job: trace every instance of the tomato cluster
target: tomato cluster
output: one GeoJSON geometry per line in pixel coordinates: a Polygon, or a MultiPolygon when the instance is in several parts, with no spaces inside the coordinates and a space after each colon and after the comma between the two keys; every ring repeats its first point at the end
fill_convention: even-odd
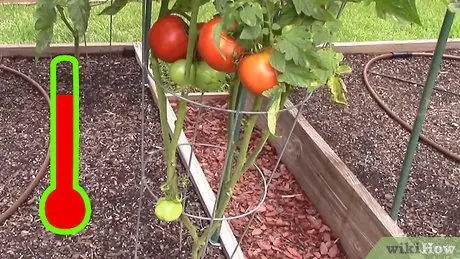
{"type": "MultiPolygon", "coordinates": [[[[237,72],[244,87],[249,91],[255,95],[260,95],[265,91],[277,85],[277,71],[271,66],[270,61],[271,49],[265,49],[258,53],[245,55],[245,48],[236,40],[227,34],[227,30],[222,30],[220,37],[220,46],[218,47],[215,42],[213,33],[214,29],[221,21],[221,17],[217,16],[205,23],[198,23],[198,37],[195,57],[192,66],[190,74],[191,84],[204,91],[215,91],[221,88],[225,82],[226,74],[237,72]]],[[[170,67],[170,76],[172,81],[179,85],[185,85],[185,60],[187,55],[188,39],[188,26],[182,18],[171,14],[158,19],[153,25],[149,33],[149,42],[151,50],[156,57],[168,63],[172,63],[170,67]]],[[[233,23],[229,29],[235,28],[237,24],[233,23]]]]}

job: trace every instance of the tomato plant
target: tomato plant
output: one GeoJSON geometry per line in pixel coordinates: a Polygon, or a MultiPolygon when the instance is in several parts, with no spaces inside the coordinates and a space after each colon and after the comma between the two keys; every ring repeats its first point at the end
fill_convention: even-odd
{"type": "Polygon", "coordinates": [[[236,67],[234,63],[234,58],[238,58],[242,55],[244,50],[242,46],[235,40],[230,37],[223,31],[220,35],[220,45],[217,45],[214,39],[214,30],[217,24],[221,21],[221,17],[215,17],[206,23],[202,28],[199,36],[198,43],[198,51],[203,60],[211,67],[219,71],[230,73],[235,71],[236,67]]]}
{"type": "Polygon", "coordinates": [[[216,70],[211,68],[206,62],[202,61],[197,64],[195,83],[196,87],[201,90],[205,92],[212,91],[216,91],[222,89],[226,81],[226,74],[222,72],[216,70]]]}
{"type": "Polygon", "coordinates": [[[239,64],[238,73],[242,82],[243,86],[247,88],[250,92],[256,95],[260,95],[264,92],[276,86],[278,82],[277,79],[277,71],[270,65],[271,50],[267,49],[259,53],[250,55],[244,57],[239,64]]]}
{"type": "Polygon", "coordinates": [[[157,202],[155,208],[155,215],[156,215],[158,219],[168,222],[178,220],[181,215],[183,211],[183,209],[181,201],[176,199],[170,199],[165,197],[161,197],[157,202]]]}
{"type": "Polygon", "coordinates": [[[186,57],[187,53],[188,36],[187,31],[187,25],[181,17],[174,15],[168,15],[159,19],[154,23],[149,32],[149,44],[154,55],[165,62],[171,63],[186,57]]]}
{"type": "MultiPolygon", "coordinates": [[[[169,68],[171,80],[179,86],[183,86],[187,84],[185,76],[186,68],[186,60],[184,59],[180,59],[171,64],[169,68]]],[[[190,84],[193,84],[194,82],[196,71],[195,66],[196,65],[192,64],[190,76],[191,80],[190,84]]]]}

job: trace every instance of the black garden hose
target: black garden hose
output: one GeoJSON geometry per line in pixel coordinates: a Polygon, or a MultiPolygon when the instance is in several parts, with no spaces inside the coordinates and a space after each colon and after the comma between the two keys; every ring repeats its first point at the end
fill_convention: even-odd
{"type": "MultiPolygon", "coordinates": [[[[384,102],[379,96],[377,92],[372,88],[369,82],[368,73],[369,67],[377,61],[386,59],[390,59],[400,57],[425,56],[431,57],[434,55],[430,53],[414,52],[407,52],[403,53],[395,53],[383,54],[373,58],[369,61],[367,63],[364,68],[363,75],[364,80],[366,87],[370,93],[372,97],[377,103],[392,119],[396,121],[408,131],[412,133],[412,127],[406,122],[393,112],[384,102]]],[[[443,147],[432,140],[428,138],[422,134],[420,138],[423,142],[435,149],[444,155],[456,161],[460,161],[460,155],[449,150],[443,147]]],[[[447,54],[442,56],[444,58],[454,60],[460,60],[460,56],[448,55],[447,54]]]]}
{"type": "MultiPolygon", "coordinates": [[[[44,176],[47,171],[50,159],[50,147],[48,146],[47,154],[45,159],[41,165],[37,174],[34,179],[27,188],[15,202],[4,212],[0,216],[0,225],[9,218],[25,201],[28,197],[34,190],[44,176]]],[[[46,91],[35,81],[26,75],[18,71],[5,66],[0,64],[0,70],[3,70],[23,78],[36,88],[46,100],[49,106],[50,102],[49,96],[46,91]]]]}

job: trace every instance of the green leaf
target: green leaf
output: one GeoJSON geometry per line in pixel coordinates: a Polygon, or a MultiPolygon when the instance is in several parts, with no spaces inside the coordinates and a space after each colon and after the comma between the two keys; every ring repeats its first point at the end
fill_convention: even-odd
{"type": "Polygon", "coordinates": [[[40,30],[38,33],[36,39],[36,58],[38,59],[50,45],[53,37],[54,31],[54,26],[49,27],[51,28],[40,30]]]}
{"type": "Polygon", "coordinates": [[[284,57],[280,51],[274,50],[271,55],[270,58],[270,62],[273,68],[278,71],[281,72],[285,72],[286,65],[286,61],[284,57]]]}
{"type": "Polygon", "coordinates": [[[322,49],[315,53],[316,54],[318,55],[317,61],[321,63],[317,66],[323,69],[332,73],[333,73],[338,65],[337,57],[337,53],[332,49],[328,48],[329,49],[322,49]]]}
{"type": "MultiPolygon", "coordinates": [[[[171,12],[186,13],[191,12],[193,5],[193,1],[189,0],[177,0],[174,4],[172,8],[171,7],[171,12]]],[[[209,2],[208,0],[201,0],[199,4],[200,6],[209,2]]],[[[158,1],[156,0],[155,0],[153,1],[158,1]]]]}
{"type": "Polygon", "coordinates": [[[262,32],[262,28],[260,24],[256,24],[255,26],[251,27],[245,26],[242,31],[240,37],[240,39],[247,40],[253,40],[258,38],[262,32]]]}
{"type": "Polygon", "coordinates": [[[352,68],[350,66],[346,65],[341,65],[338,67],[336,72],[340,75],[348,73],[351,73],[352,72],[352,68]]]}
{"type": "Polygon", "coordinates": [[[321,83],[317,81],[313,81],[307,88],[307,92],[310,93],[311,93],[320,88],[322,84],[321,83]]]}
{"type": "Polygon", "coordinates": [[[277,38],[277,49],[285,55],[285,60],[293,60],[295,64],[305,67],[306,65],[305,57],[303,51],[309,46],[307,45],[312,45],[311,39],[311,35],[306,27],[302,26],[289,25],[283,28],[281,37],[277,38]]]}
{"type": "Polygon", "coordinates": [[[337,20],[333,21],[329,21],[325,22],[325,27],[330,33],[334,33],[339,31],[342,27],[342,22],[340,20],[337,20]]]}
{"type": "Polygon", "coordinates": [[[308,16],[312,16],[314,18],[318,20],[325,21],[335,20],[335,15],[332,14],[332,13],[325,9],[325,5],[327,4],[329,0],[292,0],[293,3],[295,7],[297,14],[302,14],[302,13],[308,16]]]}
{"type": "Polygon", "coordinates": [[[112,4],[104,9],[98,14],[101,15],[114,15],[118,13],[121,10],[128,4],[128,0],[115,0],[112,4]]]}
{"type": "Polygon", "coordinates": [[[315,75],[315,81],[316,81],[321,84],[326,84],[328,80],[334,73],[331,71],[326,70],[322,69],[314,68],[311,70],[314,75],[315,75]]]}
{"type": "Polygon", "coordinates": [[[286,3],[281,10],[279,15],[275,21],[282,27],[286,26],[289,24],[290,24],[298,17],[296,11],[291,3],[286,3]]]}
{"type": "Polygon", "coordinates": [[[292,61],[286,62],[286,65],[285,72],[277,76],[279,82],[283,82],[290,85],[294,86],[303,87],[307,87],[314,78],[315,80],[315,75],[309,70],[303,67],[301,67],[295,64],[292,61]]]}
{"type": "Polygon", "coordinates": [[[36,41],[36,46],[35,50],[36,54],[36,60],[40,57],[49,46],[52,40],[54,32],[54,25],[56,21],[57,16],[55,6],[56,8],[54,1],[50,0],[40,0],[37,5],[35,13],[36,20],[35,25],[35,30],[37,30],[36,41]]]}
{"type": "Polygon", "coordinates": [[[420,18],[416,6],[416,0],[374,0],[376,5],[375,5],[377,13],[380,18],[385,18],[388,14],[404,20],[410,22],[417,23],[415,24],[421,25],[420,18]]]}
{"type": "Polygon", "coordinates": [[[336,103],[346,106],[348,105],[347,102],[346,94],[347,92],[346,87],[342,79],[334,75],[330,77],[327,83],[329,89],[332,96],[332,100],[336,103]]]}
{"type": "MultiPolygon", "coordinates": [[[[253,9],[255,9],[251,6],[244,6],[242,10],[239,13],[241,20],[247,25],[252,27],[256,25],[258,17],[257,16],[253,9]]],[[[261,12],[261,9],[260,10],[261,12]]]]}
{"type": "Polygon", "coordinates": [[[270,89],[269,91],[271,90],[271,92],[267,94],[264,93],[264,95],[268,95],[272,97],[271,102],[269,107],[267,111],[267,123],[269,130],[269,131],[273,136],[276,133],[277,115],[280,109],[281,98],[283,93],[285,89],[281,87],[277,87],[270,89]]]}
{"type": "Polygon", "coordinates": [[[328,30],[324,30],[326,29],[324,24],[320,22],[314,22],[311,27],[313,42],[316,46],[317,45],[321,43],[330,42],[331,40],[331,34],[328,30]]]}
{"type": "MultiPolygon", "coordinates": [[[[218,13],[221,14],[225,11],[225,8],[227,4],[227,0],[215,0],[214,3],[215,8],[218,13]]],[[[187,0],[189,1],[191,0],[187,0]]]]}
{"type": "Polygon", "coordinates": [[[68,9],[70,18],[73,24],[75,29],[79,34],[79,35],[83,35],[85,34],[88,27],[88,23],[91,9],[91,7],[89,3],[89,0],[69,0],[68,5],[68,9]]]}

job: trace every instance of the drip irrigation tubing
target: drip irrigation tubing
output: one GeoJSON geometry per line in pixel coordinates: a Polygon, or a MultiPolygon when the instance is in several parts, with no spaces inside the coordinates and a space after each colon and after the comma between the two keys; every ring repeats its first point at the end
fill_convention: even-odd
{"type": "MultiPolygon", "coordinates": [[[[416,56],[433,57],[433,53],[413,52],[404,52],[402,53],[393,53],[383,54],[375,57],[368,61],[365,66],[363,72],[363,76],[366,87],[370,93],[372,97],[377,103],[387,114],[391,118],[396,121],[409,132],[413,133],[412,132],[412,127],[405,121],[401,118],[386,105],[384,101],[380,98],[378,93],[374,90],[369,81],[368,74],[373,72],[368,72],[369,69],[375,62],[386,59],[412,57],[416,56]]],[[[427,137],[422,134],[420,138],[424,143],[430,146],[449,158],[453,159],[455,161],[460,162],[460,154],[455,153],[443,147],[431,139],[427,137]]],[[[443,58],[447,59],[456,60],[460,60],[460,56],[450,55],[444,54],[443,58]]],[[[438,87],[434,89],[440,90],[438,87]]]]}
{"type": "MultiPolygon", "coordinates": [[[[0,216],[0,224],[2,224],[22,205],[37,186],[47,171],[50,159],[50,147],[48,144],[48,148],[46,156],[42,164],[41,165],[37,174],[33,180],[27,188],[13,204],[4,212],[0,216]]],[[[0,70],[3,70],[22,78],[28,82],[35,87],[46,100],[49,106],[50,102],[49,96],[46,91],[35,81],[26,75],[14,69],[5,66],[0,63],[0,70]]]]}

